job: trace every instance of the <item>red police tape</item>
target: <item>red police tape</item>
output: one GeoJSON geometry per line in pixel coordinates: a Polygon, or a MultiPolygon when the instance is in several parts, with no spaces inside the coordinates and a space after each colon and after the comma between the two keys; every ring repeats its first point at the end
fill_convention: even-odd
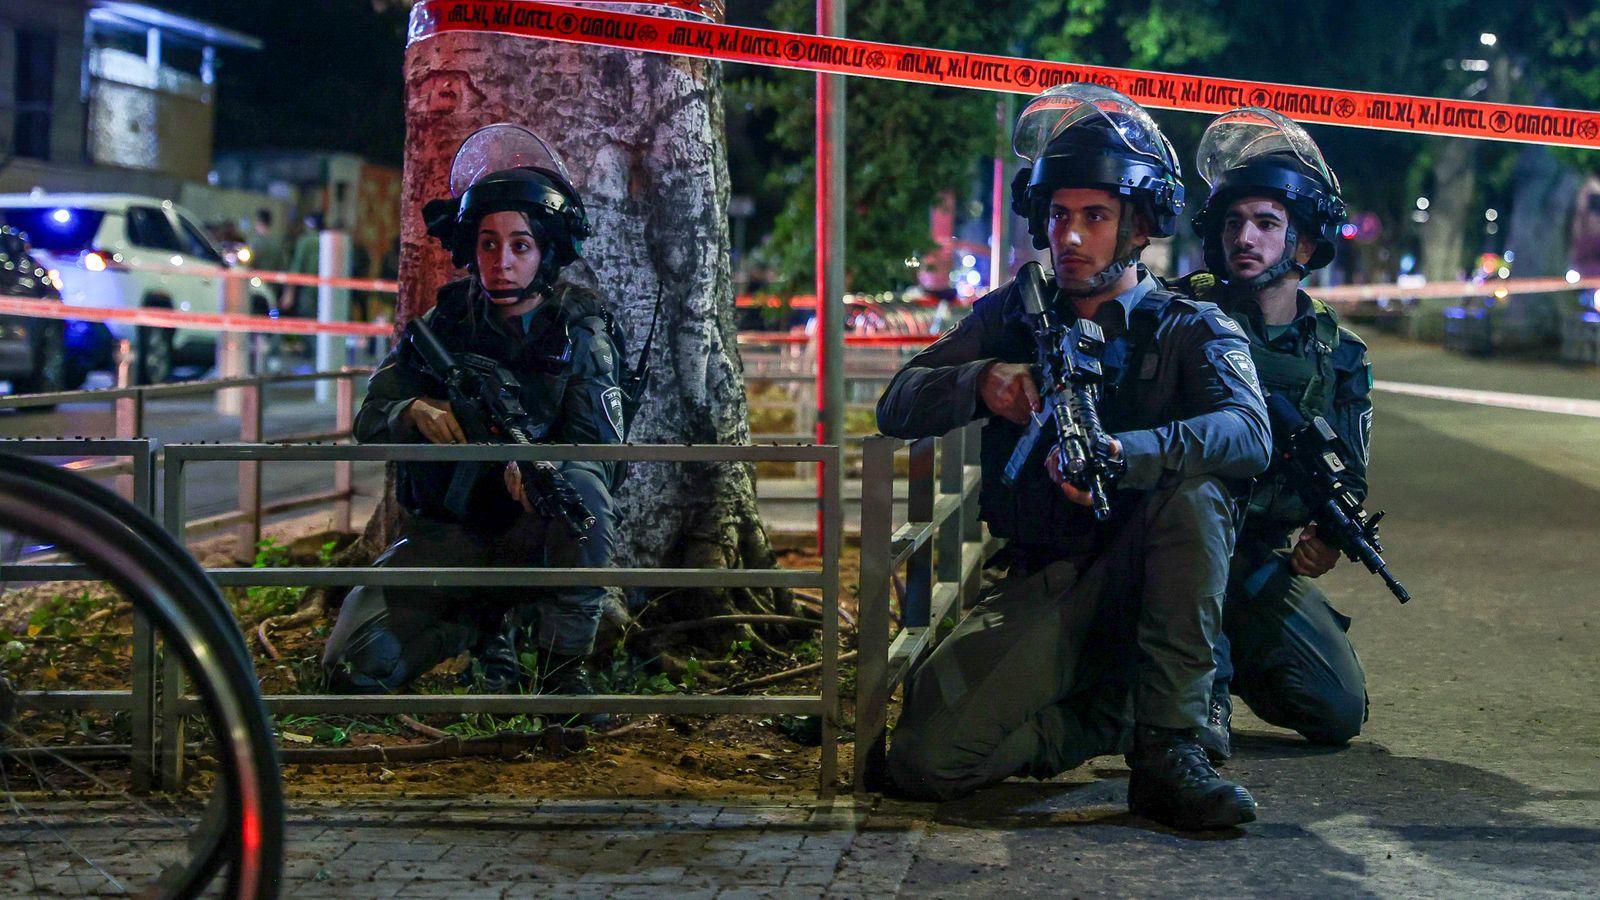
{"type": "Polygon", "coordinates": [[[55,319],[124,323],[129,325],[231,332],[297,334],[335,334],[355,336],[392,336],[394,325],[381,323],[319,322],[313,319],[188,312],[154,307],[130,309],[75,306],[45,301],[0,297],[0,314],[55,319]]]}
{"type": "Polygon", "coordinates": [[[1067,82],[1092,82],[1119,90],[1144,105],[1156,108],[1218,113],[1243,106],[1268,107],[1301,121],[1385,130],[1600,149],[1600,112],[1343,90],[1055,62],[915,47],[590,9],[527,0],[420,0],[411,12],[410,43],[453,32],[483,32],[769,66],[929,84],[1030,94],[1067,82]]]}

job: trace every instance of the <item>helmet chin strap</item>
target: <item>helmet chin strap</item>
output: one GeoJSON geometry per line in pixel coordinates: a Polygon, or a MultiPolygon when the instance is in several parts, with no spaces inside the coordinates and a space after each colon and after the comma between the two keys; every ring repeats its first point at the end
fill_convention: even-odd
{"type": "Polygon", "coordinates": [[[1084,297],[1100,294],[1115,284],[1129,268],[1137,264],[1138,254],[1131,244],[1134,210],[1131,203],[1123,200],[1120,212],[1114,261],[1099,272],[1086,279],[1058,282],[1059,293],[1068,297],[1084,297]]]}
{"type": "Polygon", "coordinates": [[[1295,259],[1298,237],[1296,229],[1292,223],[1285,229],[1285,247],[1282,255],[1277,262],[1256,276],[1237,283],[1238,288],[1252,292],[1261,290],[1276,282],[1291,272],[1298,272],[1301,279],[1309,275],[1309,270],[1295,259]]]}

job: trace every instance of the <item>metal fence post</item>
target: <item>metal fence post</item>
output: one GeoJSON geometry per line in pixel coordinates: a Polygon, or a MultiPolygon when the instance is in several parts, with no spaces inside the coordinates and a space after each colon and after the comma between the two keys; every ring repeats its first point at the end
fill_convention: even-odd
{"type": "MultiPolygon", "coordinates": [[[[320,233],[319,260],[319,278],[323,280],[317,290],[317,320],[319,324],[348,322],[350,318],[350,291],[346,288],[336,288],[326,283],[328,279],[349,277],[351,260],[351,235],[340,231],[326,230],[320,233]]],[[[346,336],[319,332],[315,339],[315,358],[317,371],[331,371],[346,366],[348,355],[346,336]]],[[[325,380],[318,380],[315,386],[315,395],[317,403],[328,403],[332,398],[332,386],[325,380]]]]}
{"type": "MultiPolygon", "coordinates": [[[[216,351],[216,371],[219,378],[235,378],[244,376],[249,365],[248,352],[249,337],[246,333],[229,331],[220,333],[216,351]]],[[[223,276],[219,285],[220,307],[225,314],[241,315],[249,313],[247,283],[243,278],[223,276]]],[[[216,409],[219,415],[236,416],[240,411],[241,398],[239,389],[227,389],[216,392],[216,409]]]]}
{"type": "MultiPolygon", "coordinates": [[[[939,525],[937,540],[937,572],[940,583],[956,583],[960,580],[963,551],[963,510],[957,509],[939,525]]],[[[955,429],[940,440],[938,463],[939,479],[938,496],[944,498],[953,495],[959,499],[964,485],[965,473],[964,469],[966,433],[964,429],[955,429]]]]}
{"type": "MultiPolygon", "coordinates": [[[[156,699],[159,687],[157,670],[155,633],[148,618],[136,609],[132,619],[131,695],[130,720],[132,790],[137,793],[149,792],[155,785],[156,762],[158,750],[155,731],[156,699]]],[[[144,454],[132,459],[132,497],[134,504],[155,518],[156,511],[153,495],[153,454],[147,441],[144,454]]]]}
{"type": "Polygon", "coordinates": [[[823,465],[825,489],[822,502],[823,522],[823,600],[821,693],[824,709],[821,734],[820,795],[825,799],[833,797],[837,788],[837,763],[839,719],[838,659],[839,655],[839,557],[842,549],[843,511],[841,496],[843,444],[826,449],[832,452],[823,465]]]}
{"type": "MultiPolygon", "coordinates": [[[[983,541],[983,528],[980,518],[980,494],[976,492],[963,500],[960,515],[962,544],[979,543],[983,541]]],[[[974,421],[963,428],[962,469],[981,467],[981,447],[982,421],[974,421]]],[[[959,612],[964,611],[973,605],[982,589],[984,560],[981,556],[960,585],[959,612]]],[[[963,473],[963,490],[965,477],[963,473]]]]}
{"type": "MultiPolygon", "coordinates": [[[[115,437],[119,439],[138,439],[144,437],[144,391],[135,389],[132,393],[117,397],[114,402],[115,437]]],[[[116,492],[129,499],[137,505],[142,502],[137,495],[138,477],[136,473],[121,474],[116,477],[116,492]]],[[[154,514],[154,505],[148,505],[148,496],[143,507],[154,514]]],[[[137,464],[127,458],[120,458],[118,463],[137,464]]]]}
{"type": "MultiPolygon", "coordinates": [[[[179,788],[183,772],[184,737],[183,719],[177,709],[184,687],[182,670],[177,655],[164,651],[162,664],[157,668],[152,659],[152,669],[156,672],[159,695],[160,728],[155,738],[154,750],[157,787],[170,791],[179,788]]],[[[164,461],[162,516],[163,525],[180,545],[185,544],[185,480],[184,461],[181,456],[168,455],[164,461]]]]}
{"type": "MultiPolygon", "coordinates": [[[[339,532],[351,531],[352,510],[353,467],[349,461],[337,461],[335,465],[334,484],[336,495],[333,529],[339,532]]],[[[336,380],[336,418],[335,429],[342,435],[350,435],[353,427],[355,386],[353,376],[343,375],[336,380]]]]}
{"type": "Polygon", "coordinates": [[[889,689],[888,672],[891,535],[894,497],[894,451],[901,441],[877,434],[863,439],[862,497],[860,543],[860,580],[858,590],[858,641],[854,791],[857,797],[882,788],[886,747],[885,735],[889,689]]]}
{"type": "MultiPolygon", "coordinates": [[[[238,463],[238,496],[239,508],[246,518],[236,528],[235,559],[247,563],[253,561],[261,534],[261,466],[259,462],[247,461],[238,463]]],[[[241,388],[240,441],[246,443],[260,443],[262,438],[264,418],[264,378],[258,376],[252,383],[241,388]]]]}
{"type": "MultiPolygon", "coordinates": [[[[933,519],[935,500],[934,459],[938,438],[923,438],[912,443],[910,450],[909,489],[907,503],[908,521],[917,524],[930,523],[933,519]]],[[[929,540],[914,552],[907,562],[906,595],[901,619],[905,628],[930,626],[933,573],[934,541],[929,540]]]]}

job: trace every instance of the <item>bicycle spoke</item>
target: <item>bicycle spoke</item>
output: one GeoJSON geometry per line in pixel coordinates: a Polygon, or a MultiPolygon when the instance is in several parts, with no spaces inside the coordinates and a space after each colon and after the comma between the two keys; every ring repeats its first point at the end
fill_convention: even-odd
{"type": "MultiPolygon", "coordinates": [[[[30,814],[17,798],[16,793],[10,789],[9,774],[4,774],[5,786],[13,810],[17,815],[19,821],[32,821],[42,830],[52,834],[58,843],[99,874],[119,891],[126,891],[126,887],[118,880],[91,859],[60,831],[41,817],[30,814]]],[[[32,866],[32,854],[24,845],[22,852],[27,862],[30,880],[36,893],[38,892],[38,882],[32,866]]],[[[35,777],[43,783],[50,783],[28,760],[23,759],[24,764],[34,771],[35,777]]],[[[6,767],[0,763],[0,773],[4,773],[6,767]]],[[[74,875],[81,885],[83,876],[74,875]]],[[[30,842],[18,842],[25,844],[30,842]]]]}

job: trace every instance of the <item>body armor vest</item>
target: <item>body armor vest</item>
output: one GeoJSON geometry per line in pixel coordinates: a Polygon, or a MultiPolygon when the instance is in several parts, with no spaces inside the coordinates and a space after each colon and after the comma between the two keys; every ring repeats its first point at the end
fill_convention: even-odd
{"type": "MultiPolygon", "coordinates": [[[[991,417],[984,427],[981,448],[984,487],[981,494],[982,516],[994,536],[1005,538],[1036,557],[1057,559],[1096,553],[1099,540],[1119,528],[1134,503],[1113,501],[1113,517],[1108,527],[1099,527],[1088,509],[1068,502],[1048,479],[1042,468],[1025,473],[1014,485],[1005,486],[1000,475],[1024,429],[1000,417],[991,417]]],[[[1149,390],[1160,363],[1158,332],[1169,305],[1191,303],[1184,295],[1158,287],[1148,292],[1130,312],[1128,331],[1109,342],[1103,360],[1104,376],[1099,411],[1107,433],[1149,428],[1174,418],[1170,397],[1156,396],[1149,390]]],[[[1001,357],[1009,362],[1033,362],[1036,356],[1032,334],[1019,311],[1009,310],[1005,313],[1006,336],[1001,357]]]]}
{"type": "MultiPolygon", "coordinates": [[[[1313,298],[1309,326],[1304,318],[1296,320],[1297,335],[1283,336],[1269,343],[1248,314],[1234,317],[1249,338],[1251,354],[1264,392],[1289,398],[1308,421],[1318,416],[1326,418],[1331,414],[1335,388],[1333,354],[1340,341],[1337,317],[1327,305],[1313,298]]],[[[1298,527],[1308,519],[1309,512],[1292,493],[1284,490],[1283,475],[1275,461],[1273,466],[1257,479],[1247,514],[1248,528],[1272,532],[1298,527]]]]}

